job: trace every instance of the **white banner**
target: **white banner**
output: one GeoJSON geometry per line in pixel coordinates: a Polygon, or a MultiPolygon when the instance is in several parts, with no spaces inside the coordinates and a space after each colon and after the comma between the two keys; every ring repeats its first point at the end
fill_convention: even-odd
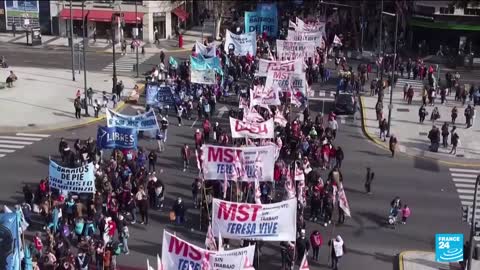
{"type": "Polygon", "coordinates": [[[130,128],[140,130],[151,130],[158,129],[158,125],[155,113],[153,109],[150,109],[150,111],[137,115],[124,115],[108,109],[106,110],[107,126],[110,127],[115,127],[130,128]]]}
{"type": "Polygon", "coordinates": [[[226,30],[226,37],[225,41],[224,50],[228,53],[230,49],[234,49],[234,55],[239,56],[244,56],[248,53],[253,56],[257,55],[256,54],[256,50],[257,46],[256,41],[256,33],[255,31],[248,33],[237,35],[232,33],[228,30],[226,30]]]}
{"type": "Polygon", "coordinates": [[[202,167],[204,178],[208,180],[224,180],[226,176],[228,180],[239,180],[243,181],[254,182],[256,177],[258,177],[260,181],[273,181],[273,175],[275,159],[275,149],[272,145],[267,146],[251,147],[229,147],[210,145],[203,145],[201,151],[202,167]]]}
{"type": "Polygon", "coordinates": [[[315,43],[306,41],[294,41],[280,40],[276,39],[277,51],[277,58],[280,60],[294,60],[300,58],[307,60],[310,56],[313,60],[315,53],[315,43]]]}
{"type": "Polygon", "coordinates": [[[202,55],[206,57],[215,57],[216,55],[216,45],[215,43],[211,43],[206,46],[203,44],[197,41],[196,40],[195,49],[195,53],[198,54],[202,55]]]}
{"type": "Polygon", "coordinates": [[[88,164],[80,167],[74,168],[70,168],[62,167],[50,160],[49,167],[49,182],[50,188],[54,188],[61,191],[65,191],[79,193],[95,193],[95,185],[94,166],[92,162],[88,164]]]}
{"type": "Polygon", "coordinates": [[[284,92],[292,90],[300,91],[303,94],[305,94],[307,89],[307,83],[305,73],[299,74],[282,71],[275,71],[271,70],[268,71],[265,86],[266,89],[273,89],[277,91],[281,91],[284,92]]]}
{"type": "Polygon", "coordinates": [[[283,61],[272,61],[264,59],[259,59],[258,67],[258,71],[255,75],[260,77],[264,76],[263,77],[267,76],[268,71],[272,70],[277,71],[283,71],[287,72],[300,74],[304,74],[304,66],[303,59],[300,58],[295,60],[289,61],[291,60],[283,61]]]}
{"type": "Polygon", "coordinates": [[[325,36],[325,27],[326,23],[321,21],[317,20],[313,22],[306,23],[302,20],[297,17],[296,20],[296,27],[294,27],[296,31],[299,31],[312,32],[318,31],[322,32],[322,35],[325,36]]]}
{"type": "Polygon", "coordinates": [[[199,70],[193,69],[191,67],[190,79],[191,83],[196,83],[210,85],[214,85],[216,82],[215,71],[212,69],[199,70]]]}
{"type": "Polygon", "coordinates": [[[212,230],[215,235],[221,234],[224,237],[230,239],[251,239],[265,241],[295,241],[296,237],[296,222],[297,200],[294,198],[277,203],[269,204],[254,204],[230,202],[217,199],[213,199],[212,214],[212,230]]]}
{"type": "Polygon", "coordinates": [[[247,121],[244,121],[230,117],[230,126],[231,130],[232,138],[243,138],[247,137],[250,138],[259,139],[264,138],[262,139],[274,138],[274,127],[273,118],[263,122],[259,123],[247,121]]]}
{"type": "Polygon", "coordinates": [[[263,86],[257,85],[258,86],[254,86],[254,90],[250,90],[250,107],[257,105],[263,104],[268,105],[281,105],[281,101],[280,103],[278,88],[277,89],[271,88],[267,88],[263,86]]]}
{"type": "Polygon", "coordinates": [[[227,251],[209,251],[194,245],[164,230],[162,246],[162,258],[163,270],[171,270],[186,269],[199,270],[203,269],[220,270],[242,270],[243,268],[245,256],[251,261],[253,261],[255,249],[255,245],[250,246],[243,248],[235,249],[227,251]],[[207,263],[210,267],[206,267],[207,263]]]}
{"type": "Polygon", "coordinates": [[[288,30],[288,34],[287,39],[289,41],[309,41],[313,42],[319,46],[320,46],[323,33],[319,31],[311,32],[298,31],[288,30]]]}

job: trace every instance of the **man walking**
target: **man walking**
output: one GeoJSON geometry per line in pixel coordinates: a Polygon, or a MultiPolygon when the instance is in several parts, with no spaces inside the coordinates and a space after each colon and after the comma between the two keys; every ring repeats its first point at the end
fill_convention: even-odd
{"type": "Polygon", "coordinates": [[[367,171],[365,185],[366,192],[367,194],[371,194],[371,184],[373,180],[375,175],[373,171],[372,171],[370,167],[367,167],[367,171]]]}
{"type": "Polygon", "coordinates": [[[337,270],[338,270],[339,259],[340,260],[344,253],[344,242],[340,235],[337,235],[335,239],[330,240],[329,245],[330,246],[331,246],[332,269],[337,270]]]}
{"type": "Polygon", "coordinates": [[[74,101],[75,114],[75,118],[77,119],[81,119],[81,102],[80,97],[76,97],[74,101]]]}

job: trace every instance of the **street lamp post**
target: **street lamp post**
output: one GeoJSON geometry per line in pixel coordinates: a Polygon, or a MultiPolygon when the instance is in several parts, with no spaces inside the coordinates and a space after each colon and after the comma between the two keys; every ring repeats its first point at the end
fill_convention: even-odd
{"type": "MultiPolygon", "coordinates": [[[[73,21],[72,4],[72,0],[70,0],[70,6],[69,4],[70,14],[70,35],[71,57],[72,75],[72,80],[75,81],[75,77],[74,62],[74,50],[73,31],[73,21]]],[[[83,17],[83,12],[82,15],[83,17]]]]}
{"type": "Polygon", "coordinates": [[[395,16],[395,30],[394,49],[393,64],[391,73],[390,92],[390,96],[389,105],[388,109],[389,109],[388,120],[388,124],[387,135],[385,136],[389,137],[390,136],[391,126],[391,117],[393,105],[392,103],[393,95],[393,86],[395,82],[395,69],[397,54],[397,42],[398,22],[398,13],[392,14],[384,12],[386,14],[387,14],[391,16],[395,16]]]}
{"type": "Polygon", "coordinates": [[[85,0],[82,0],[82,8],[83,34],[83,59],[84,79],[84,84],[85,108],[85,115],[86,117],[90,116],[88,112],[88,106],[87,87],[87,82],[86,63],[86,48],[87,44],[86,39],[86,23],[84,14],[85,0]]]}
{"type": "Polygon", "coordinates": [[[138,50],[139,44],[138,38],[139,34],[138,14],[138,0],[135,0],[135,14],[136,28],[135,39],[137,42],[136,47],[136,76],[138,79],[139,75],[139,54],[138,50]]]}
{"type": "Polygon", "coordinates": [[[113,59],[113,75],[112,82],[113,84],[112,89],[112,93],[115,93],[115,91],[117,83],[116,64],[116,48],[115,50],[116,44],[116,29],[115,25],[117,24],[117,18],[118,14],[116,13],[115,12],[112,16],[112,37],[113,49],[112,53],[113,59]]]}
{"type": "Polygon", "coordinates": [[[468,267],[466,268],[469,270],[473,270],[471,264],[472,266],[472,262],[474,250],[473,251],[474,245],[473,243],[475,231],[476,226],[475,226],[477,202],[478,198],[478,191],[480,183],[480,175],[478,176],[477,176],[475,185],[473,201],[472,217],[471,224],[469,242],[468,267]]]}

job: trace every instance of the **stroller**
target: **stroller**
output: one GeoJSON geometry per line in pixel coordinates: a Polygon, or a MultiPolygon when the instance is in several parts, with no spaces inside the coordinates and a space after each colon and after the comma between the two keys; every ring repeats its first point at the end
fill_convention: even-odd
{"type": "Polygon", "coordinates": [[[398,221],[398,219],[399,209],[395,207],[392,207],[389,212],[388,218],[387,220],[387,224],[393,227],[393,229],[394,229],[398,221]]]}

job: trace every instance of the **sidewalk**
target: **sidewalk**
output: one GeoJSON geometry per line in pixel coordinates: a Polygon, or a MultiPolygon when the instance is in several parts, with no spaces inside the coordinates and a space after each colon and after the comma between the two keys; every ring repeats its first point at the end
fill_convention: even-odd
{"type": "MultiPolygon", "coordinates": [[[[89,114],[93,117],[83,117],[84,111],[82,108],[82,119],[75,119],[73,103],[77,90],[79,88],[84,98],[83,73],[78,77],[77,81],[72,81],[70,70],[58,69],[47,69],[24,67],[11,67],[8,69],[0,69],[0,78],[3,82],[8,75],[10,70],[14,71],[18,78],[13,87],[9,88],[0,89],[0,133],[6,133],[24,131],[32,131],[56,129],[87,124],[95,121],[93,107],[89,105],[89,114]]],[[[88,87],[92,87],[94,91],[94,99],[102,100],[102,91],[106,91],[110,101],[109,105],[110,109],[112,106],[110,95],[112,86],[111,76],[100,73],[87,72],[87,77],[88,87]]],[[[127,98],[135,85],[135,81],[131,78],[119,76],[118,80],[122,80],[125,86],[123,95],[127,98]]],[[[124,102],[117,104],[117,109],[121,108],[124,102]]],[[[103,108],[100,117],[106,112],[103,108]]]]}
{"type": "MultiPolygon", "coordinates": [[[[435,261],[435,252],[417,251],[402,251],[399,256],[399,270],[461,270],[461,266],[457,263],[443,263],[435,261]]],[[[472,269],[480,269],[480,261],[474,260],[472,262],[472,269]]]]}
{"type": "MultiPolygon", "coordinates": [[[[8,43],[30,48],[39,49],[62,50],[70,50],[68,43],[68,38],[58,36],[42,35],[42,45],[31,46],[26,44],[26,39],[25,34],[18,34],[18,32],[14,38],[12,33],[0,33],[0,43],[8,43]]],[[[155,54],[161,51],[167,52],[171,52],[191,50],[191,49],[195,42],[190,40],[197,37],[194,37],[184,41],[183,49],[178,47],[178,39],[173,40],[161,40],[159,45],[151,44],[145,44],[145,48],[146,54],[155,54]]],[[[92,38],[88,40],[87,52],[110,53],[113,51],[112,44],[106,39],[97,38],[95,43],[92,38]]],[[[82,38],[74,38],[74,44],[82,44],[82,38]]],[[[121,53],[121,46],[119,42],[115,48],[117,53],[121,53]]],[[[130,45],[131,39],[127,39],[127,50],[130,50],[130,45]]]]}
{"type": "MultiPolygon", "coordinates": [[[[427,106],[428,115],[423,124],[419,123],[418,111],[422,103],[421,98],[421,81],[416,81],[403,79],[399,79],[393,93],[392,105],[393,103],[391,126],[391,133],[397,136],[399,146],[397,150],[404,153],[447,161],[462,162],[476,162],[480,161],[480,142],[477,138],[478,132],[480,132],[480,125],[476,119],[472,128],[466,129],[464,111],[468,103],[464,106],[459,102],[454,101],[454,93],[447,97],[447,103],[442,105],[439,98],[435,101],[440,113],[441,118],[434,123],[440,129],[444,122],[449,122],[449,132],[453,125],[450,123],[451,119],[451,110],[455,105],[458,110],[458,117],[455,124],[460,140],[456,155],[449,154],[451,147],[444,148],[440,145],[439,152],[435,153],[429,151],[430,142],[427,136],[433,124],[430,118],[434,106],[427,106]],[[408,105],[403,99],[403,87],[406,81],[414,84],[415,94],[411,105],[408,105]]],[[[388,147],[388,137],[385,143],[379,139],[379,124],[376,118],[376,113],[375,108],[377,101],[377,96],[362,96],[361,101],[365,131],[369,137],[377,143],[388,147]]],[[[388,119],[388,108],[390,92],[387,90],[384,97],[383,111],[384,117],[388,119]]],[[[450,144],[450,135],[448,141],[450,144]]]]}

